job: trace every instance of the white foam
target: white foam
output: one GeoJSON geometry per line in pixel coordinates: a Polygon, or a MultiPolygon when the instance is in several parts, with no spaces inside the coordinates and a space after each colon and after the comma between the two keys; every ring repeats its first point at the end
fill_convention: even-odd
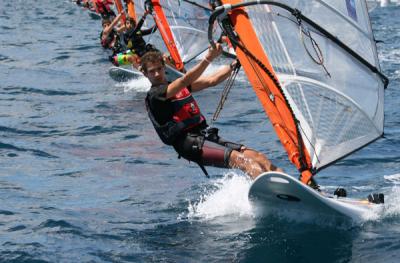
{"type": "Polygon", "coordinates": [[[390,175],[384,175],[384,179],[391,183],[395,184],[396,185],[400,184],[400,173],[396,174],[390,175]]]}
{"type": "Polygon", "coordinates": [[[231,172],[220,179],[215,180],[213,183],[215,189],[208,192],[201,196],[198,201],[193,204],[189,203],[188,211],[188,218],[204,219],[209,220],[218,217],[234,216],[239,217],[253,217],[254,213],[253,209],[248,199],[248,193],[251,183],[251,179],[231,172]]]}
{"type": "Polygon", "coordinates": [[[384,217],[399,217],[400,215],[400,187],[398,186],[394,186],[391,190],[391,192],[385,196],[385,206],[384,217]]]}
{"type": "Polygon", "coordinates": [[[150,81],[145,77],[143,77],[145,76],[130,80],[126,82],[117,83],[116,86],[116,87],[125,89],[124,90],[124,92],[132,92],[130,91],[139,92],[146,92],[150,89],[151,85],[150,81]]]}
{"type": "Polygon", "coordinates": [[[400,174],[398,173],[396,174],[388,175],[384,175],[384,179],[389,183],[393,185],[389,191],[385,195],[385,202],[383,206],[376,206],[376,209],[374,209],[366,216],[366,220],[374,220],[374,221],[392,217],[400,217],[400,174]]]}
{"type": "Polygon", "coordinates": [[[400,79],[400,70],[396,70],[394,73],[394,74],[393,78],[396,79],[400,79]]]}
{"type": "Polygon", "coordinates": [[[380,57],[381,61],[384,62],[397,63],[400,56],[400,50],[396,49],[390,49],[380,57]]]}
{"type": "Polygon", "coordinates": [[[373,185],[365,185],[363,186],[351,186],[351,188],[359,192],[372,191],[376,190],[375,189],[375,186],[373,185]]]}

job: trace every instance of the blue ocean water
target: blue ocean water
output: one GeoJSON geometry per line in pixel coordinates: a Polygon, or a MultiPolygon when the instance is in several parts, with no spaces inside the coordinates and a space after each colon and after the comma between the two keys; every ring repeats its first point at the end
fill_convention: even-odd
{"type": "MultiPolygon", "coordinates": [[[[376,39],[383,41],[377,45],[383,71],[391,82],[385,94],[385,137],[318,174],[319,183],[329,192],[339,185],[345,187],[352,196],[365,197],[371,192],[383,192],[386,196],[385,210],[362,223],[354,225],[333,225],[322,222],[296,222],[286,219],[257,217],[247,199],[247,192],[251,182],[241,172],[209,168],[211,179],[207,179],[198,167],[177,157],[172,149],[161,144],[147,118],[143,102],[148,83],[144,79],[122,84],[112,81],[107,72],[110,65],[107,58],[108,54],[99,45],[100,22],[91,18],[86,11],[67,1],[0,1],[0,262],[298,262],[397,262],[400,254],[400,102],[400,7],[377,8],[371,14],[376,39]]],[[[237,86],[233,89],[217,124],[223,136],[263,151],[278,165],[290,173],[295,173],[246,81],[239,76],[237,86]]],[[[209,119],[216,108],[222,87],[199,93],[198,100],[204,112],[209,119]]]]}

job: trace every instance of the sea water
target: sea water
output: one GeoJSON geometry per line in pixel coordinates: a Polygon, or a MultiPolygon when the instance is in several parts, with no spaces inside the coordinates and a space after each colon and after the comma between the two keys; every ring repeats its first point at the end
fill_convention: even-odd
{"type": "MultiPolygon", "coordinates": [[[[145,79],[124,83],[115,83],[108,75],[108,52],[102,49],[99,43],[100,21],[91,19],[87,12],[69,1],[0,1],[0,262],[9,262],[397,262],[400,255],[400,53],[400,7],[377,8],[371,14],[376,39],[383,41],[377,45],[383,72],[388,76],[391,82],[385,94],[385,137],[318,174],[318,181],[326,191],[332,191],[338,186],[345,187],[352,197],[365,197],[372,192],[383,192],[386,198],[385,211],[359,224],[339,225],[325,224],[324,220],[302,221],[274,217],[260,218],[246,197],[251,181],[239,171],[209,168],[211,179],[206,178],[195,164],[179,159],[172,148],[162,145],[149,122],[143,102],[149,84],[145,79]]],[[[222,136],[262,151],[276,164],[292,175],[296,174],[272,129],[244,75],[240,73],[216,124],[222,136]]],[[[203,112],[209,119],[215,111],[223,85],[195,95],[203,112]]],[[[210,67],[214,70],[226,61],[218,60],[210,67]]]]}

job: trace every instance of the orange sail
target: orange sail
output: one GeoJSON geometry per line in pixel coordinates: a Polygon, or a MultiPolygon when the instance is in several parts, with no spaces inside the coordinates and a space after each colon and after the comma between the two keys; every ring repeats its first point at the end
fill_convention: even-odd
{"type": "Polygon", "coordinates": [[[183,71],[184,69],[184,63],[183,63],[180,55],[175,43],[172,32],[170,28],[166,17],[164,13],[161,5],[159,0],[153,0],[151,1],[153,6],[154,14],[153,16],[156,24],[166,46],[171,56],[175,63],[175,66],[178,70],[183,71]]]}
{"type": "MultiPolygon", "coordinates": [[[[116,6],[118,12],[120,15],[123,11],[124,13],[124,10],[123,6],[121,2],[121,0],[115,0],[114,2],[116,6]]],[[[126,21],[126,17],[125,12],[122,16],[121,18],[124,24],[126,21]]]]}
{"type": "Polygon", "coordinates": [[[136,16],[134,2],[131,0],[125,0],[126,5],[128,10],[129,17],[135,19],[135,21],[137,21],[136,16]]]}
{"type": "MultiPolygon", "coordinates": [[[[302,141],[294,116],[282,90],[276,75],[262,46],[260,43],[246,12],[243,8],[239,8],[233,10],[228,13],[229,19],[238,37],[238,42],[255,57],[248,56],[241,48],[236,47],[235,51],[240,62],[255,92],[272,124],[282,144],[287,152],[289,159],[302,173],[301,179],[304,183],[308,183],[312,175],[310,157],[302,141]],[[264,69],[260,66],[261,62],[265,67],[264,69]],[[258,58],[258,64],[254,58],[258,58]],[[267,72],[271,73],[268,76],[267,72]]],[[[222,0],[223,4],[233,4],[240,3],[240,0],[222,0]]]]}

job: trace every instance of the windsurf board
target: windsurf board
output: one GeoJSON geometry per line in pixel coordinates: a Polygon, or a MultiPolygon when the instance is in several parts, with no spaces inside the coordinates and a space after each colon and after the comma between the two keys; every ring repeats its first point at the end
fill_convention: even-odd
{"type": "Polygon", "coordinates": [[[276,172],[268,172],[262,174],[257,177],[250,187],[248,195],[250,200],[268,211],[287,210],[326,216],[329,217],[337,217],[349,219],[356,221],[362,221],[378,206],[382,207],[384,205],[371,203],[366,199],[355,199],[328,194],[314,189],[304,184],[298,180],[284,173],[276,172]]]}

